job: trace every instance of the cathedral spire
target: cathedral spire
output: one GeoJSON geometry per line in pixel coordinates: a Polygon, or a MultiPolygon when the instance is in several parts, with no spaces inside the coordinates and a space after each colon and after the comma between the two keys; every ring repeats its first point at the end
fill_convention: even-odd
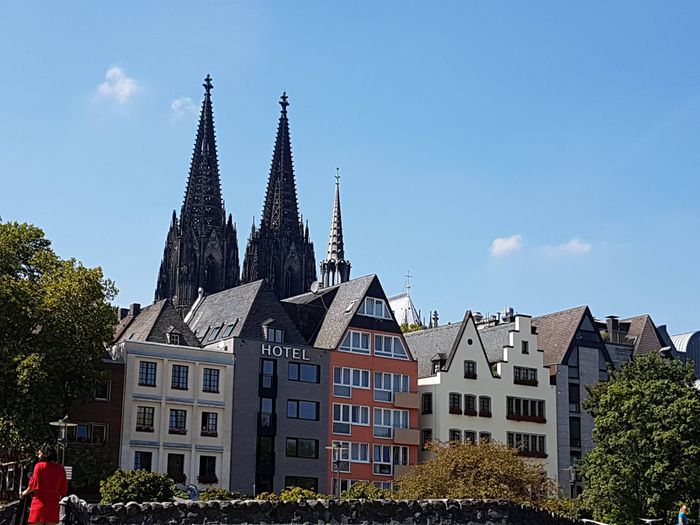
{"type": "Polygon", "coordinates": [[[298,228],[299,222],[299,217],[297,196],[293,165],[287,107],[290,105],[285,91],[280,100],[281,110],[272,160],[269,176],[261,224],[262,229],[289,231],[291,227],[298,228]]]}
{"type": "Polygon", "coordinates": [[[185,225],[200,228],[206,226],[211,226],[220,222],[223,210],[223,204],[214,126],[214,122],[211,97],[212,79],[208,74],[203,83],[205,91],[201,109],[197,133],[181,215],[181,222],[185,225]]]}
{"type": "Polygon", "coordinates": [[[348,281],[350,273],[351,266],[350,262],[345,260],[340,199],[339,181],[340,177],[338,168],[336,168],[335,194],[330,227],[327,253],[326,258],[320,265],[323,286],[330,286],[348,281]]]}

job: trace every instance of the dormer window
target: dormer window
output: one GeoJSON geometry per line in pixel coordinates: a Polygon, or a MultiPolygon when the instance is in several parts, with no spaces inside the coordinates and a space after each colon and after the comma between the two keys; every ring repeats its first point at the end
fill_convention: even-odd
{"type": "Polygon", "coordinates": [[[179,345],[181,340],[181,335],[178,331],[172,330],[166,334],[167,342],[174,345],[179,345]]]}
{"type": "Polygon", "coordinates": [[[366,297],[358,311],[358,314],[383,319],[392,319],[391,313],[384,300],[370,297],[366,297]]]}
{"type": "Polygon", "coordinates": [[[432,374],[436,374],[440,372],[441,371],[442,363],[442,362],[438,360],[439,361],[433,361],[432,366],[432,374]]]}
{"type": "Polygon", "coordinates": [[[284,331],[281,329],[268,326],[267,325],[266,330],[266,340],[270,342],[281,343],[284,341],[284,331]]]}

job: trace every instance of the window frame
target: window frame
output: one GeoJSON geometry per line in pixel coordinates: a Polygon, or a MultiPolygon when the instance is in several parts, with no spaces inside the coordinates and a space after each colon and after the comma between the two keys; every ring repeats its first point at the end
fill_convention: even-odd
{"type": "Polygon", "coordinates": [[[150,361],[140,360],[139,363],[139,367],[138,386],[153,387],[157,386],[157,368],[158,363],[154,361],[150,361]]]}

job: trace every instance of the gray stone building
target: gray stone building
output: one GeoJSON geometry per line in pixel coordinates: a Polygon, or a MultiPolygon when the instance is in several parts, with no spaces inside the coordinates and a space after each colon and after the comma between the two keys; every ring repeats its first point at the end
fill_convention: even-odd
{"type": "Polygon", "coordinates": [[[327,453],[325,449],[328,434],[329,358],[327,352],[309,346],[265,281],[261,280],[197,299],[185,320],[205,348],[214,346],[232,352],[234,361],[233,396],[233,422],[231,442],[230,488],[247,494],[281,490],[288,486],[299,486],[316,490],[323,490],[327,484],[327,453]]]}

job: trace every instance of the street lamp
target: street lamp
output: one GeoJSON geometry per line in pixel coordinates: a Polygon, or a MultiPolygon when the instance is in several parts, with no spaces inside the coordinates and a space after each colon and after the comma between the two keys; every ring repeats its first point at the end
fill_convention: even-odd
{"type": "Polygon", "coordinates": [[[65,453],[68,439],[67,432],[68,427],[76,427],[77,424],[69,421],[67,414],[61,419],[48,423],[52,426],[59,427],[59,436],[58,443],[62,445],[62,465],[66,466],[65,465],[65,453]]]}
{"type": "Polygon", "coordinates": [[[328,446],[324,449],[332,451],[332,473],[335,473],[336,486],[334,491],[337,498],[339,499],[341,491],[340,488],[340,475],[341,453],[349,450],[348,447],[343,447],[340,442],[335,442],[332,446],[328,446]]]}

